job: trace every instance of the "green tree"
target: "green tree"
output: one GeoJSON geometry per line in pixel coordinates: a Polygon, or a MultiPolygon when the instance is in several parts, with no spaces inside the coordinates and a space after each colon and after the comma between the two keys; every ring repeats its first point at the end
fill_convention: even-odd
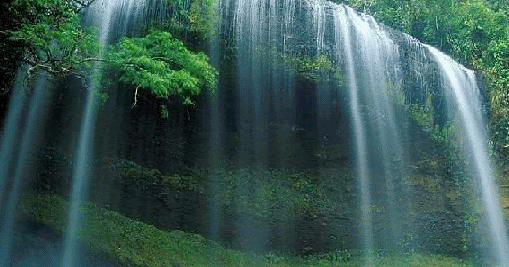
{"type": "Polygon", "coordinates": [[[45,70],[57,78],[67,77],[70,73],[84,77],[86,72],[91,66],[92,61],[96,60],[96,55],[98,51],[98,42],[95,34],[81,25],[80,20],[80,14],[82,10],[90,5],[94,0],[14,0],[10,8],[11,13],[19,23],[19,28],[8,31],[12,39],[20,42],[24,50],[23,60],[30,65],[29,75],[39,70],[45,70]]]}
{"type": "Polygon", "coordinates": [[[489,57],[489,53],[488,49],[490,42],[507,38],[508,22],[508,18],[502,13],[496,12],[488,7],[483,1],[467,1],[455,5],[452,9],[454,16],[450,17],[448,21],[450,31],[448,38],[453,48],[454,56],[464,62],[469,62],[477,67],[481,68],[485,67],[482,61],[484,57],[489,57]]]}
{"type": "MultiPolygon", "coordinates": [[[[19,28],[8,31],[13,40],[17,40],[25,50],[24,61],[30,65],[29,74],[43,69],[59,80],[73,74],[88,79],[94,61],[103,61],[105,69],[120,74],[120,81],[135,86],[137,95],[139,89],[145,90],[157,98],[166,98],[173,96],[181,98],[183,104],[195,104],[194,98],[204,90],[211,91],[215,88],[217,71],[208,63],[208,57],[202,53],[193,53],[179,40],[167,32],[155,29],[151,31],[144,37],[132,38],[122,38],[118,43],[107,49],[108,53],[101,59],[97,58],[99,48],[98,35],[91,30],[84,28],[80,22],[82,10],[88,7],[95,0],[14,0],[11,8],[11,12],[19,22],[19,28]]],[[[185,15],[191,26],[204,32],[209,25],[210,11],[213,0],[197,0],[191,3],[190,13],[186,13],[183,6],[179,6],[181,15],[185,15]]],[[[106,92],[105,88],[95,88],[99,92],[106,92]]],[[[172,2],[182,4],[181,0],[176,0],[172,2]]],[[[176,17],[171,15],[169,22],[176,17]]],[[[176,8],[171,5],[167,8],[176,8]]],[[[108,83],[102,83],[103,87],[108,83]]],[[[103,79],[107,79],[108,74],[103,79]]]]}
{"type": "Polygon", "coordinates": [[[123,38],[115,45],[108,54],[107,59],[115,68],[119,70],[121,75],[120,80],[123,82],[134,85],[137,89],[142,89],[147,90],[156,97],[167,98],[171,96],[178,96],[182,98],[183,104],[194,104],[193,98],[201,93],[203,88],[208,91],[213,91],[216,85],[216,78],[217,72],[208,62],[208,57],[202,53],[194,53],[188,50],[180,40],[172,37],[170,33],[164,31],[153,29],[149,34],[144,37],[138,38],[123,38]]]}

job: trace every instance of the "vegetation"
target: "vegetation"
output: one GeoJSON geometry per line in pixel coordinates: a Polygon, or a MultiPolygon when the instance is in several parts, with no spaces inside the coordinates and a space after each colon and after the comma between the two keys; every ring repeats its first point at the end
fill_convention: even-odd
{"type": "MultiPolygon", "coordinates": [[[[318,226],[336,233],[329,246],[339,248],[350,248],[355,244],[340,238],[354,234],[355,229],[348,226],[356,221],[358,208],[355,195],[355,181],[352,172],[346,167],[339,169],[331,180],[312,173],[277,169],[248,168],[214,171],[201,170],[188,171],[186,175],[180,174],[165,175],[155,169],[145,167],[130,161],[109,158],[95,164],[109,167],[99,170],[92,187],[99,191],[93,190],[91,199],[100,203],[107,203],[108,209],[120,212],[126,216],[151,224],[161,229],[174,229],[176,220],[168,219],[189,214],[201,218],[202,213],[193,203],[198,200],[202,208],[207,209],[207,199],[214,198],[215,207],[220,211],[224,225],[236,224],[239,215],[245,216],[254,224],[269,225],[275,229],[302,229],[295,226],[302,223],[311,229],[318,226]],[[116,187],[108,193],[115,196],[111,199],[105,198],[100,188],[111,188],[116,187]],[[144,208],[138,207],[150,207],[158,213],[169,215],[160,217],[152,212],[143,212],[144,208]],[[178,201],[174,199],[177,194],[185,197],[177,197],[178,201]]],[[[460,205],[465,192],[457,186],[443,186],[446,182],[451,185],[454,181],[443,179],[445,172],[440,163],[441,159],[423,159],[412,166],[412,172],[405,186],[423,188],[422,191],[412,191],[418,195],[425,196],[426,202],[416,202],[411,210],[425,217],[434,214],[444,214],[451,211],[447,207],[460,205]]],[[[446,238],[430,235],[430,242],[418,249],[428,252],[437,250],[446,255],[455,255],[463,253],[470,248],[469,238],[446,238]]],[[[57,173],[40,174],[36,186],[39,192],[61,192],[62,179],[51,180],[57,173]],[[46,180],[50,183],[40,184],[40,180],[46,180]]],[[[318,248],[311,244],[303,247],[278,248],[284,251],[290,251],[305,254],[310,254],[305,248],[319,254],[318,248]]],[[[392,245],[400,247],[404,251],[412,251],[416,249],[412,243],[413,237],[411,233],[400,243],[392,245]]],[[[231,236],[220,240],[230,246],[236,248],[242,247],[244,240],[238,236],[231,236]]],[[[177,229],[200,233],[201,219],[197,219],[196,225],[182,225],[177,229]]],[[[383,219],[385,210],[383,205],[374,204],[373,216],[383,219]]],[[[298,236],[307,240],[314,240],[312,234],[304,232],[298,236]]],[[[460,227],[454,229],[468,233],[473,229],[460,227]]],[[[64,158],[52,156],[58,161],[68,161],[64,158]]]]}
{"type": "MultiPolygon", "coordinates": [[[[272,254],[258,255],[231,250],[223,247],[198,235],[186,233],[177,230],[167,232],[141,222],[129,219],[115,212],[104,209],[89,203],[84,206],[85,224],[77,237],[90,247],[113,256],[122,262],[140,265],[145,267],[180,266],[284,266],[363,266],[363,261],[358,251],[339,251],[326,254],[303,257],[295,257],[272,254]]],[[[19,209],[28,215],[60,232],[65,230],[67,216],[68,204],[65,200],[55,195],[47,194],[29,194],[24,196],[19,209]]],[[[376,266],[424,266],[465,267],[470,265],[462,261],[442,256],[431,256],[412,253],[399,257],[377,255],[373,260],[376,266]]]]}
{"type": "Polygon", "coordinates": [[[212,91],[215,87],[217,74],[214,68],[209,65],[207,56],[202,53],[195,54],[191,52],[184,46],[182,42],[174,38],[167,32],[159,30],[153,30],[143,38],[124,38],[117,43],[107,57],[114,67],[120,71],[120,81],[131,84],[139,88],[149,89],[150,92],[157,97],[165,98],[176,95],[182,98],[184,104],[193,104],[192,97],[200,94],[202,88],[212,91]]]}
{"type": "MultiPolygon", "coordinates": [[[[25,50],[24,61],[30,65],[29,74],[42,70],[46,71],[59,80],[75,74],[85,80],[90,80],[92,67],[97,66],[94,62],[100,61],[109,68],[111,73],[119,72],[121,81],[137,88],[145,89],[153,96],[157,98],[167,98],[172,95],[181,98],[183,104],[194,104],[193,98],[201,93],[203,89],[211,92],[215,88],[217,71],[208,63],[208,59],[205,54],[192,52],[180,41],[164,30],[152,29],[144,37],[130,38],[125,37],[112,47],[104,57],[99,55],[99,49],[100,45],[96,33],[91,29],[83,27],[80,20],[82,10],[92,4],[94,0],[83,1],[73,0],[15,0],[11,7],[11,13],[18,18],[19,28],[8,31],[12,39],[19,41],[25,50]]],[[[191,12],[188,16],[192,26],[204,30],[204,22],[198,18],[199,4],[193,4],[191,12]]],[[[211,1],[196,1],[209,7],[211,1]]],[[[103,88],[92,88],[98,91],[108,91],[103,88]]],[[[117,77],[109,75],[105,77],[117,77]]]]}
{"type": "Polygon", "coordinates": [[[343,83],[343,76],[342,69],[337,66],[334,66],[329,57],[324,54],[320,54],[316,56],[312,57],[304,55],[292,55],[287,53],[282,55],[284,63],[288,65],[294,73],[295,73],[300,77],[306,80],[314,82],[320,81],[325,82],[330,82],[334,83],[340,87],[343,83]]]}
{"type": "MultiPolygon", "coordinates": [[[[325,214],[335,214],[341,217],[353,217],[353,209],[355,205],[353,199],[344,199],[344,192],[329,193],[337,190],[332,182],[323,181],[316,178],[314,174],[303,172],[278,170],[258,169],[222,170],[215,173],[202,172],[191,175],[181,175],[177,174],[163,175],[157,170],[142,166],[130,161],[109,159],[109,170],[102,171],[102,175],[110,177],[120,177],[124,184],[136,187],[149,194],[158,191],[150,189],[161,187],[197,194],[210,194],[209,185],[211,176],[217,177],[217,186],[220,190],[220,201],[223,210],[228,211],[238,210],[253,215],[256,219],[272,221],[280,217],[278,210],[284,209],[293,214],[304,214],[312,216],[319,216],[325,214]],[[240,194],[243,189],[253,187],[248,197],[240,194]]],[[[353,187],[352,172],[344,167],[340,178],[347,187],[353,187]]]]}
{"type": "Polygon", "coordinates": [[[18,24],[18,28],[10,31],[11,38],[21,43],[25,54],[23,60],[30,65],[29,75],[41,70],[47,71],[55,77],[60,78],[73,74],[85,77],[86,70],[90,68],[93,61],[97,60],[96,56],[99,48],[96,36],[90,29],[84,29],[80,22],[80,12],[94,1],[56,0],[37,1],[33,0],[15,0],[10,8],[11,12],[18,24]]]}
{"type": "Polygon", "coordinates": [[[182,40],[187,46],[194,47],[198,47],[215,33],[215,26],[218,19],[215,14],[216,0],[194,0],[189,2],[189,7],[186,7],[186,1],[182,0],[166,0],[168,6],[171,11],[171,14],[165,22],[161,25],[158,26],[170,32],[176,37],[182,40]]]}

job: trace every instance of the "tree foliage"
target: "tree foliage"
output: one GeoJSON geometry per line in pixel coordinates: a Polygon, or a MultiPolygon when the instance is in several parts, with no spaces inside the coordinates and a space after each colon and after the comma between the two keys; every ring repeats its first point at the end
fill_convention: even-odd
{"type": "MultiPolygon", "coordinates": [[[[42,69],[57,78],[64,78],[71,74],[83,77],[92,77],[89,70],[94,66],[93,61],[102,61],[107,70],[116,73],[120,73],[120,81],[145,90],[154,96],[160,98],[167,98],[172,95],[181,98],[184,104],[194,104],[194,98],[204,90],[212,91],[215,86],[217,72],[208,62],[207,56],[202,53],[193,53],[179,40],[166,31],[154,29],[144,36],[133,38],[122,38],[118,43],[105,50],[109,52],[102,58],[98,58],[99,44],[97,34],[89,29],[85,29],[81,22],[82,10],[92,4],[95,0],[14,0],[10,11],[19,21],[19,28],[8,30],[12,40],[18,40],[25,51],[24,61],[30,65],[30,74],[42,69]]],[[[213,0],[200,0],[192,1],[190,12],[180,0],[167,1],[178,5],[179,14],[185,17],[191,27],[195,27],[196,31],[204,31],[209,20],[210,8],[213,0]]],[[[168,19],[170,21],[176,17],[175,14],[168,19]]],[[[98,91],[106,91],[101,88],[94,88],[98,91]]]]}
{"type": "Polygon", "coordinates": [[[183,100],[183,104],[194,104],[193,98],[201,93],[202,89],[213,90],[216,84],[216,71],[208,62],[208,57],[202,53],[193,53],[187,49],[181,41],[173,37],[167,32],[159,30],[152,30],[149,34],[141,38],[122,38],[112,49],[107,58],[121,73],[121,81],[149,91],[156,96],[166,98],[170,96],[180,96],[183,100]]]}
{"type": "Polygon", "coordinates": [[[24,48],[25,52],[24,61],[31,65],[30,72],[40,70],[44,70],[50,73],[55,77],[60,78],[70,74],[75,74],[83,76],[84,72],[91,67],[91,63],[95,58],[98,48],[98,42],[95,34],[81,26],[80,19],[81,10],[93,2],[93,0],[84,1],[70,0],[15,0],[11,7],[11,13],[19,22],[20,28],[9,31],[11,38],[20,42],[24,48]]]}

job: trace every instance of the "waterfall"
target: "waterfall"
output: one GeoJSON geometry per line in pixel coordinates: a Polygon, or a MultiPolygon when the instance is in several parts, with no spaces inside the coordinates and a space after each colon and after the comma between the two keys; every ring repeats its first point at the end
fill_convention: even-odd
{"type": "Polygon", "coordinates": [[[16,75],[15,85],[13,89],[13,94],[12,99],[9,104],[7,119],[3,131],[0,154],[1,158],[0,165],[1,172],[0,173],[0,207],[3,207],[4,194],[6,193],[5,186],[8,180],[9,168],[16,143],[16,137],[19,133],[19,129],[21,122],[21,118],[25,100],[24,87],[27,74],[26,75],[27,68],[26,66],[19,68],[19,69],[16,75]]]}
{"type": "MultiPolygon", "coordinates": [[[[417,208],[412,169],[419,159],[411,131],[418,127],[425,128],[410,113],[416,110],[428,110],[427,118],[432,128],[451,127],[449,152],[460,158],[457,168],[468,184],[479,185],[483,209],[476,212],[485,214],[490,241],[484,247],[498,265],[509,267],[508,240],[491,167],[481,91],[475,72],[457,63],[436,49],[378,23],[370,16],[362,14],[345,5],[319,0],[217,0],[218,30],[209,45],[211,62],[223,71],[217,94],[209,97],[209,125],[207,159],[211,170],[209,180],[209,238],[222,239],[222,227],[228,226],[243,250],[270,251],[275,234],[279,234],[289,250],[300,245],[298,253],[309,254],[317,250],[337,249],[331,244],[320,247],[321,243],[334,243],[332,236],[347,226],[333,225],[334,218],[322,221],[313,245],[307,240],[301,241],[293,229],[301,230],[316,218],[308,214],[296,219],[290,202],[276,207],[268,198],[280,195],[260,182],[281,179],[281,175],[266,170],[291,168],[308,171],[319,180],[344,186],[329,195],[341,191],[353,200],[348,210],[322,205],[315,207],[318,212],[341,211],[358,226],[353,227],[355,246],[361,248],[365,266],[373,266],[379,250],[396,254],[424,250],[427,230],[416,223],[426,212],[417,208]],[[281,222],[263,221],[264,214],[252,214],[242,209],[250,204],[263,212],[279,215],[281,222]],[[338,168],[340,164],[353,173],[355,186],[351,189],[339,180],[349,178],[338,168]],[[232,196],[223,196],[228,189],[223,187],[234,171],[237,179],[232,196]],[[223,211],[224,203],[232,199],[231,210],[223,211]],[[222,222],[227,217],[234,217],[232,225],[222,222]],[[280,229],[273,225],[284,224],[280,229]]],[[[0,266],[9,266],[16,218],[16,209],[25,176],[30,176],[30,164],[46,119],[46,112],[53,86],[44,73],[39,73],[32,92],[24,84],[27,66],[22,66],[17,76],[2,137],[0,151],[0,207],[2,212],[0,238],[0,266]]],[[[94,171],[97,107],[94,91],[100,86],[96,81],[87,92],[73,164],[68,221],[65,231],[61,265],[67,267],[81,265],[78,242],[85,218],[82,207],[87,202],[90,181],[94,171]]],[[[102,48],[100,58],[105,53],[103,48],[128,34],[134,36],[142,31],[146,17],[164,18],[167,14],[158,9],[162,2],[157,0],[98,0],[92,4],[84,15],[83,24],[97,27],[102,48]]],[[[296,187],[313,187],[307,181],[298,184],[300,177],[293,177],[296,187]]],[[[100,62],[95,65],[94,77],[101,76],[103,67],[100,62]]],[[[432,212],[451,211],[444,204],[432,212]]],[[[419,134],[435,134],[421,128],[419,134]]],[[[300,196],[305,207],[307,196],[300,196]]]]}
{"type": "MultiPolygon", "coordinates": [[[[367,265],[371,265],[376,249],[402,251],[405,243],[410,243],[408,236],[423,236],[414,224],[418,212],[412,204],[410,160],[412,154],[409,110],[412,105],[424,105],[427,93],[434,92],[447,98],[436,103],[436,121],[444,120],[457,121],[456,117],[442,118],[446,108],[454,114],[461,114],[461,125],[458,143],[466,145],[464,157],[473,170],[464,177],[479,177],[494,243],[490,250],[497,251],[498,261],[505,266],[508,262],[503,253],[508,248],[486,147],[487,134],[477,129],[485,129],[480,112],[482,104],[473,73],[431,48],[406,35],[394,31],[376,22],[373,17],[361,14],[344,5],[323,1],[222,0],[218,6],[224,27],[235,42],[237,99],[233,102],[237,105],[240,148],[239,156],[244,163],[270,163],[269,154],[272,140],[289,140],[285,134],[271,131],[271,125],[283,122],[289,123],[303,135],[318,135],[319,145],[331,138],[340,138],[345,129],[338,129],[337,116],[349,114],[349,131],[352,141],[350,151],[356,175],[361,244],[365,253],[367,265]],[[334,84],[318,70],[318,74],[292,69],[292,59],[296,57],[319,58],[324,55],[332,65],[342,70],[341,82],[334,84]],[[314,83],[299,77],[299,73],[314,77],[314,83]],[[437,72],[445,81],[437,86],[437,72]]],[[[302,153],[310,153],[312,144],[303,142],[302,153]]],[[[252,222],[242,220],[237,227],[241,229],[252,222]]],[[[254,189],[239,189],[242,195],[254,189]]]]}
{"type": "Polygon", "coordinates": [[[453,102],[460,117],[459,127],[462,141],[465,141],[464,153],[470,162],[471,168],[471,175],[479,180],[474,184],[480,184],[482,193],[482,200],[487,214],[492,245],[496,257],[496,261],[502,266],[509,266],[509,256],[506,251],[509,251],[509,245],[506,228],[498,199],[499,199],[493,179],[493,173],[488,155],[487,140],[483,118],[481,98],[480,94],[473,71],[469,70],[458,64],[435,48],[426,46],[440,65],[447,89],[451,95],[448,101],[453,102]]]}
{"type": "Polygon", "coordinates": [[[338,24],[338,19],[341,24],[334,26],[342,30],[341,35],[336,34],[336,40],[343,36],[343,46],[348,68],[347,76],[349,81],[350,93],[350,110],[354,125],[355,146],[358,177],[360,181],[361,205],[361,224],[363,240],[363,245],[366,251],[366,256],[367,264],[372,265],[372,257],[374,246],[372,226],[371,205],[372,207],[369,184],[369,177],[366,146],[366,138],[364,130],[364,124],[361,115],[359,103],[358,89],[357,80],[354,69],[354,61],[351,47],[349,26],[345,12],[341,17],[336,16],[334,21],[338,24]]]}
{"type": "MultiPolygon", "coordinates": [[[[72,176],[72,184],[67,229],[65,233],[64,248],[64,252],[61,266],[66,267],[78,265],[80,261],[77,256],[77,240],[78,234],[84,220],[82,206],[87,199],[88,190],[90,177],[93,169],[94,147],[94,139],[95,123],[98,107],[94,93],[95,87],[100,85],[93,83],[87,93],[87,98],[80,129],[78,145],[74,162],[72,176]]],[[[139,24],[140,15],[144,8],[145,1],[129,0],[107,0],[94,2],[90,8],[88,15],[89,23],[95,24],[99,30],[99,42],[103,47],[111,41],[126,34],[132,19],[139,24]]],[[[101,65],[99,61],[95,67],[95,71],[100,75],[101,69],[101,65]]],[[[105,51],[100,51],[100,59],[105,51]]]]}
{"type": "MultiPolygon", "coordinates": [[[[46,112],[48,108],[48,100],[50,93],[47,89],[48,84],[46,74],[41,72],[38,76],[35,82],[34,91],[28,106],[24,108],[26,93],[28,92],[23,92],[23,85],[25,81],[21,80],[17,86],[22,86],[15,89],[12,101],[20,101],[16,103],[12,103],[7,125],[6,125],[2,147],[2,158],[5,157],[4,153],[10,153],[11,156],[15,155],[12,160],[7,160],[14,168],[8,165],[4,165],[2,171],[2,182],[5,187],[2,187],[2,201],[0,202],[3,213],[2,224],[0,235],[0,266],[8,266],[10,263],[10,255],[13,239],[17,205],[25,176],[30,174],[30,162],[37,146],[38,134],[43,128],[46,117],[46,112]],[[17,133],[21,134],[19,153],[13,152],[13,147],[16,143],[15,138],[17,133]],[[21,121],[22,109],[28,108],[27,119],[21,131],[21,121]],[[4,195],[6,188],[9,190],[8,196],[4,195]],[[3,204],[6,199],[5,206],[3,204]]],[[[23,66],[18,74],[22,80],[25,76],[23,74],[26,70],[23,66]]]]}

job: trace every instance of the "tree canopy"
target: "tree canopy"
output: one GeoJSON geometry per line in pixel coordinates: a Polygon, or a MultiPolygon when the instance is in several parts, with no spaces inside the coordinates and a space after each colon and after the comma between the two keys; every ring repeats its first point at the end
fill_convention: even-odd
{"type": "Polygon", "coordinates": [[[45,70],[55,77],[60,78],[70,74],[82,75],[91,66],[90,62],[94,60],[99,48],[97,38],[93,32],[82,27],[80,23],[80,14],[82,9],[88,7],[94,0],[83,1],[73,0],[15,0],[10,7],[11,13],[18,22],[19,28],[10,31],[11,38],[20,42],[23,46],[25,55],[23,60],[31,66],[29,73],[40,70],[45,70]]]}
{"type": "MultiPolygon", "coordinates": [[[[119,73],[121,82],[132,85],[139,89],[144,89],[157,98],[167,98],[171,96],[176,96],[182,99],[182,104],[194,104],[193,98],[198,95],[204,90],[211,92],[215,88],[217,71],[209,64],[207,56],[203,53],[196,53],[189,50],[184,43],[167,32],[161,29],[152,29],[143,36],[122,38],[119,42],[105,49],[106,53],[99,58],[99,43],[97,34],[93,29],[85,28],[81,22],[82,10],[92,4],[95,0],[15,0],[11,6],[11,13],[16,17],[20,28],[9,30],[11,39],[19,41],[25,51],[24,61],[30,65],[30,74],[39,70],[45,70],[57,79],[65,78],[69,75],[76,75],[84,79],[89,79],[95,61],[102,61],[104,69],[114,73],[119,73]]],[[[204,21],[198,18],[199,6],[206,5],[211,1],[197,0],[199,4],[192,5],[191,13],[185,14],[192,25],[205,25],[204,21]]],[[[108,91],[103,88],[93,88],[99,91],[108,91]]],[[[101,79],[107,79],[108,74],[101,79]]],[[[167,8],[173,8],[170,4],[167,8]]]]}
{"type": "Polygon", "coordinates": [[[134,85],[138,88],[146,89],[156,96],[166,98],[170,96],[181,96],[184,104],[193,104],[192,97],[200,94],[203,88],[210,91],[215,88],[217,71],[208,63],[208,57],[202,53],[193,53],[187,49],[181,41],[172,37],[170,33],[159,30],[153,30],[143,38],[123,38],[115,45],[108,54],[107,59],[121,74],[120,81],[134,85]]]}

